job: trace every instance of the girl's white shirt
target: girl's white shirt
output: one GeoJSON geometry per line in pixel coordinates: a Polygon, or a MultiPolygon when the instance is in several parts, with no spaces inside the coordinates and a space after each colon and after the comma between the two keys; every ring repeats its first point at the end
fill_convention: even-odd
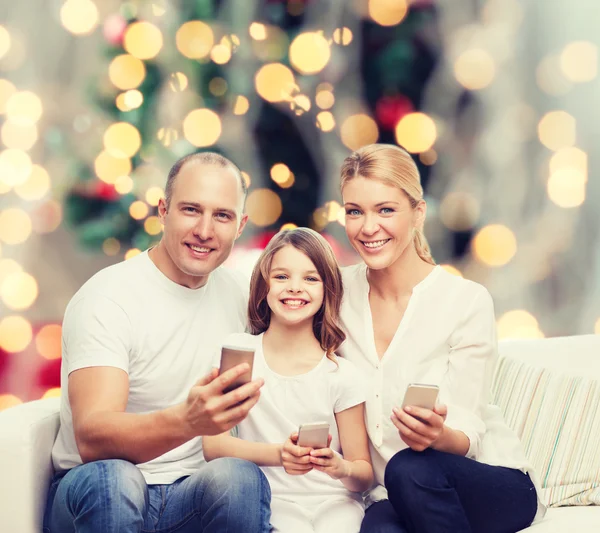
{"type": "Polygon", "coordinates": [[[439,402],[448,406],[447,426],[465,433],[470,441],[467,457],[488,464],[518,469],[530,475],[538,491],[538,511],[536,519],[544,515],[545,509],[539,498],[540,491],[534,473],[518,438],[505,423],[498,407],[490,404],[491,384],[498,357],[495,318],[492,298],[483,286],[449,273],[439,266],[435,267],[427,277],[415,286],[403,317],[386,351],[380,359],[375,344],[366,264],[360,264],[342,269],[345,293],[341,311],[341,317],[347,338],[339,351],[342,356],[356,365],[365,382],[367,395],[365,416],[376,483],[366,499],[368,503],[387,498],[384,482],[385,466],[394,454],[407,447],[390,419],[393,407],[400,407],[408,383],[436,384],[440,387],[439,402]]]}
{"type": "MultiPolygon", "coordinates": [[[[329,422],[332,439],[330,448],[338,453],[342,451],[335,414],[362,403],[365,399],[363,380],[353,364],[336,356],[336,363],[324,355],[318,364],[306,373],[286,377],[271,370],[263,356],[263,335],[237,334],[230,335],[225,343],[255,349],[252,377],[265,379],[259,401],[250,411],[248,415],[238,426],[238,437],[246,441],[273,443],[284,443],[293,432],[297,432],[300,424],[319,422],[329,422]]],[[[351,492],[338,480],[334,480],[325,473],[313,470],[303,476],[291,476],[281,467],[261,467],[269,481],[273,497],[296,501],[314,501],[315,497],[348,497],[361,502],[360,494],[351,492]]]]}

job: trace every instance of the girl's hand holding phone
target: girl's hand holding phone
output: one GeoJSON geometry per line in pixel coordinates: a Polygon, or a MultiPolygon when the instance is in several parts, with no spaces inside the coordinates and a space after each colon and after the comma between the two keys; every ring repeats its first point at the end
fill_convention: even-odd
{"type": "Polygon", "coordinates": [[[312,449],[308,447],[302,447],[297,445],[298,433],[296,432],[291,434],[287,440],[283,445],[281,451],[281,463],[286,472],[291,475],[303,475],[312,470],[313,466],[310,461],[310,453],[312,449]]]}
{"type": "Polygon", "coordinates": [[[403,408],[394,408],[391,418],[392,422],[398,430],[401,438],[413,451],[423,451],[430,447],[434,447],[444,433],[447,408],[445,405],[437,405],[432,409],[414,406],[407,406],[403,408]]]}
{"type": "MultiPolygon", "coordinates": [[[[326,448],[312,450],[310,453],[310,460],[314,469],[325,473],[333,479],[338,480],[350,476],[350,463],[343,459],[341,455],[328,447],[326,448]]],[[[329,445],[331,441],[331,436],[329,436],[329,445]]]]}

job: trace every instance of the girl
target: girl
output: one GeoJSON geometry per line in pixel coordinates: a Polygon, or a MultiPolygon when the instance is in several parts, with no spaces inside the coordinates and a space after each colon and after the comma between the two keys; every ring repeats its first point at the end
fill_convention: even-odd
{"type": "Polygon", "coordinates": [[[364,419],[362,380],[351,364],[334,354],[346,336],[337,324],[343,291],[340,271],[330,245],[317,233],[305,227],[281,232],[272,239],[260,257],[253,271],[250,288],[249,319],[251,334],[228,339],[225,343],[248,344],[255,348],[253,375],[264,379],[260,400],[238,427],[238,438],[226,434],[202,439],[206,461],[225,456],[241,458],[252,461],[263,468],[272,489],[271,523],[275,531],[299,533],[342,531],[349,533],[358,533],[363,515],[361,492],[370,488],[373,478],[364,419]],[[300,424],[327,421],[330,426],[330,446],[320,450],[297,446],[297,430],[300,424]]]}
{"type": "Polygon", "coordinates": [[[532,471],[516,437],[504,423],[497,408],[488,405],[492,375],[497,357],[493,300],[483,286],[453,275],[435,265],[422,230],[426,212],[418,171],[410,155],[397,146],[375,144],[361,148],[344,161],[341,172],[341,186],[346,216],[345,233],[365,263],[343,269],[345,296],[341,316],[348,337],[343,350],[344,357],[356,364],[367,383],[366,417],[377,486],[370,493],[370,501],[361,532],[416,533],[460,532],[511,533],[526,527],[544,512],[530,475],[532,471]],[[440,402],[432,411],[414,406],[400,407],[407,385],[412,382],[440,385],[440,402]]]}

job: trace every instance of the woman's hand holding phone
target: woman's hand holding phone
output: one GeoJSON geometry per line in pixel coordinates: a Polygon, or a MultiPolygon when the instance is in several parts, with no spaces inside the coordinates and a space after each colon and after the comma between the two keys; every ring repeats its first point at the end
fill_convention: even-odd
{"type": "Polygon", "coordinates": [[[294,432],[290,436],[283,445],[281,451],[281,463],[286,472],[291,475],[303,475],[312,470],[313,466],[310,461],[310,453],[313,448],[307,447],[302,447],[297,445],[298,433],[294,432]]]}
{"type": "Polygon", "coordinates": [[[394,408],[391,418],[392,422],[399,432],[401,438],[413,451],[423,451],[430,447],[434,447],[443,435],[445,428],[445,421],[447,414],[447,406],[440,404],[431,409],[409,405],[403,408],[394,408]]]}

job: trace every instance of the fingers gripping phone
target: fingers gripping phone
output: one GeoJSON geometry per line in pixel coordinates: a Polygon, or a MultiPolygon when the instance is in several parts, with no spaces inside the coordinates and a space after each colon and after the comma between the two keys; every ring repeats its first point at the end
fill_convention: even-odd
{"type": "Polygon", "coordinates": [[[255,350],[251,348],[243,347],[230,344],[222,346],[221,355],[221,359],[219,371],[219,375],[236,366],[243,363],[248,363],[250,367],[248,371],[238,376],[236,380],[223,390],[224,393],[229,392],[251,381],[252,375],[254,356],[255,350]]]}
{"type": "Polygon", "coordinates": [[[402,404],[402,408],[409,406],[415,406],[433,410],[436,404],[439,392],[439,387],[436,385],[416,383],[410,383],[407,387],[402,404]]]}
{"type": "Polygon", "coordinates": [[[302,447],[309,447],[315,449],[319,449],[328,447],[329,442],[329,423],[323,422],[313,423],[301,424],[299,428],[297,444],[302,447]]]}

